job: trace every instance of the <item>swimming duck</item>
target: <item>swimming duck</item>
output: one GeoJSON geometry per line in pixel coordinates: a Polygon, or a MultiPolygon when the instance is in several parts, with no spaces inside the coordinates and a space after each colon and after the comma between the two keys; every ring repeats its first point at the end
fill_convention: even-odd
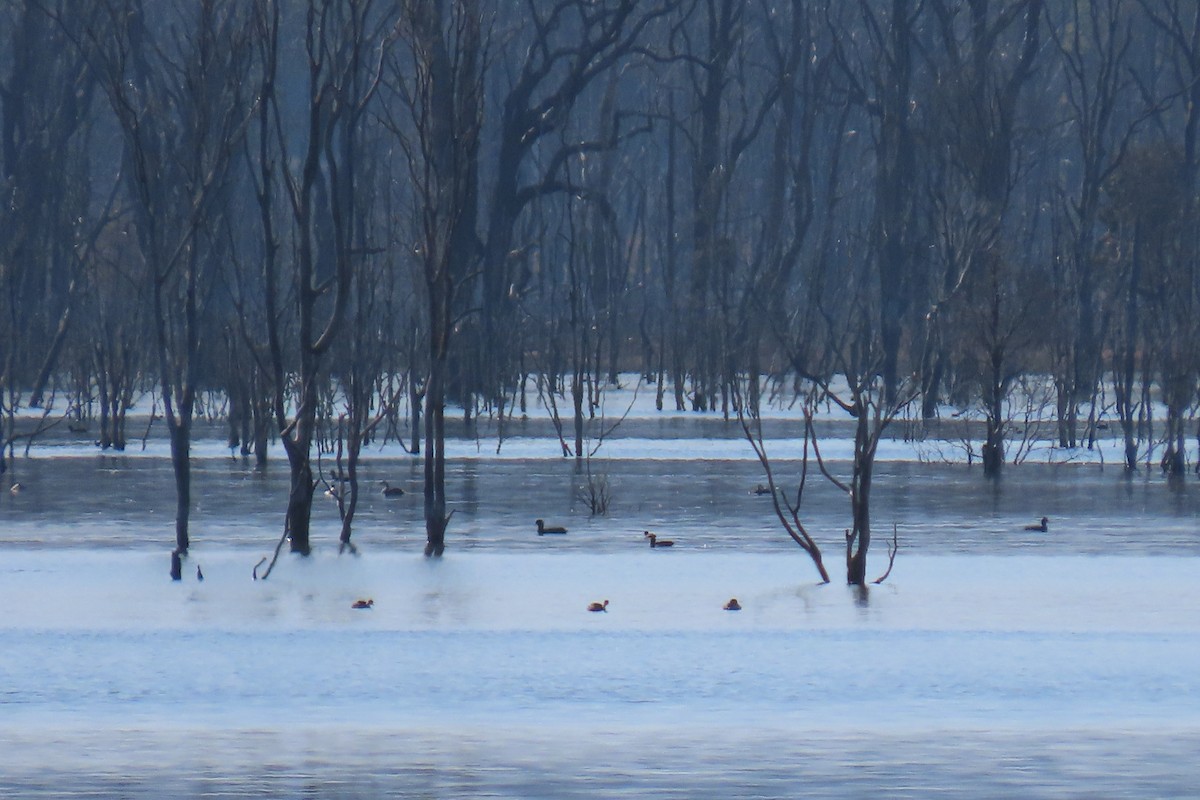
{"type": "Polygon", "coordinates": [[[539,536],[549,534],[567,534],[567,528],[560,526],[545,526],[543,519],[537,519],[536,524],[539,536]]]}
{"type": "Polygon", "coordinates": [[[754,495],[766,495],[771,494],[771,489],[759,483],[753,491],[754,495]]]}
{"type": "Polygon", "coordinates": [[[650,542],[650,546],[653,548],[658,547],[670,547],[674,545],[673,540],[658,540],[657,535],[646,530],[644,533],[644,538],[648,538],[650,542]]]}
{"type": "Polygon", "coordinates": [[[741,605],[736,598],[731,598],[723,607],[724,610],[731,611],[738,611],[742,609],[741,605]]]}
{"type": "Polygon", "coordinates": [[[606,598],[602,603],[598,602],[593,602],[589,604],[588,609],[589,612],[606,612],[609,602],[606,598]]]}
{"type": "Polygon", "coordinates": [[[403,496],[405,492],[404,488],[391,486],[387,481],[381,481],[382,487],[381,494],[387,497],[396,497],[403,496]]]}
{"type": "Polygon", "coordinates": [[[1027,525],[1023,530],[1030,531],[1048,532],[1048,517],[1042,517],[1039,524],[1027,525]]]}
{"type": "Polygon", "coordinates": [[[373,599],[364,600],[360,599],[351,604],[353,609],[368,609],[373,607],[374,603],[373,599]]]}

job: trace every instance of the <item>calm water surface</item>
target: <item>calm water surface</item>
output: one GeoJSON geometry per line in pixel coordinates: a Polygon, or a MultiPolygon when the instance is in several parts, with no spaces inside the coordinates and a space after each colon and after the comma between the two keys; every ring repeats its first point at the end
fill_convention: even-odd
{"type": "MultiPolygon", "coordinates": [[[[0,625],[0,797],[658,797],[1135,798],[1195,797],[1200,783],[1200,712],[1194,627],[1170,633],[1146,611],[1148,633],[1134,629],[883,631],[836,625],[824,631],[631,629],[608,632],[448,631],[232,630],[218,622],[208,628],[79,630],[13,624],[25,612],[14,599],[0,625]]],[[[447,474],[453,516],[448,553],[621,555],[642,547],[641,530],[653,529],[678,541],[677,549],[787,556],[809,580],[803,557],[777,527],[768,499],[751,493],[763,477],[757,462],[675,459],[592,462],[614,498],[608,517],[590,518],[578,495],[585,480],[568,460],[457,460],[447,474]],[[532,523],[536,517],[571,527],[568,537],[538,538],[532,523]]],[[[1200,556],[1200,486],[1094,466],[1025,464],[995,482],[962,465],[880,463],[874,497],[876,536],[882,540],[896,523],[904,556],[991,557],[1113,555],[1153,560],[1200,556]],[[1050,533],[1025,532],[1022,526],[1046,515],[1050,533]]],[[[63,551],[86,565],[89,552],[143,554],[173,542],[174,487],[168,462],[142,456],[19,459],[22,494],[0,496],[0,581],[19,579],[2,567],[22,553],[63,551]]],[[[207,458],[194,464],[193,547],[247,563],[272,547],[280,532],[289,475],[281,462],[260,473],[241,460],[207,458]]],[[[377,457],[363,465],[364,495],[354,535],[366,553],[418,554],[423,542],[419,462],[377,457]],[[383,479],[412,490],[396,501],[377,493],[383,479]]],[[[806,522],[836,564],[848,504],[828,483],[812,479],[805,496],[806,522]]],[[[337,536],[336,503],[317,496],[313,543],[329,553],[337,536]]],[[[636,434],[669,438],[695,426],[644,422],[636,434]]],[[[776,476],[794,478],[799,465],[779,461],[776,476]]],[[[1138,594],[1117,575],[1112,591],[1138,594]]],[[[430,589],[421,602],[446,603],[430,589]]]]}
{"type": "MultiPolygon", "coordinates": [[[[892,462],[878,464],[872,504],[876,539],[890,538],[893,522],[906,549],[929,553],[1053,553],[1200,554],[1200,484],[1194,481],[1171,482],[1157,475],[1128,475],[1112,466],[1024,464],[996,480],[986,480],[977,466],[892,462]],[[1049,516],[1051,533],[1024,532],[1024,525],[1049,516]]],[[[608,516],[591,518],[580,496],[587,481],[570,460],[458,460],[448,467],[447,490],[452,510],[449,548],[545,548],[532,523],[537,518],[571,526],[573,537],[555,542],[555,547],[600,552],[628,548],[627,533],[653,529],[693,546],[757,551],[796,550],[775,519],[769,498],[752,493],[763,474],[755,461],[627,460],[592,463],[593,474],[603,476],[612,499],[608,516]]],[[[174,487],[170,466],[162,460],[127,456],[22,460],[17,477],[26,488],[19,496],[0,495],[0,547],[140,547],[173,543],[174,487]]],[[[279,462],[260,472],[241,460],[198,460],[193,468],[193,543],[259,548],[279,536],[288,487],[287,466],[279,462]]],[[[356,517],[357,540],[372,547],[420,550],[424,540],[419,461],[375,458],[362,466],[362,497],[356,517]],[[407,487],[409,494],[395,500],[379,494],[379,480],[407,487]]],[[[836,543],[849,518],[846,497],[824,481],[810,478],[804,497],[804,522],[818,538],[836,543]]],[[[314,543],[337,540],[337,503],[319,492],[314,502],[314,543]]],[[[774,467],[780,485],[796,486],[798,464],[782,461],[774,467]]]]}

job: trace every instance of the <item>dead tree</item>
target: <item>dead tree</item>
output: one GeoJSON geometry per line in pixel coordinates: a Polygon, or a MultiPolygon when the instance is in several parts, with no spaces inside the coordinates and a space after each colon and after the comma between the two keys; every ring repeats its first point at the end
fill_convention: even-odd
{"type": "MultiPolygon", "coordinates": [[[[249,101],[241,88],[249,61],[249,43],[237,4],[206,0],[174,20],[149,14],[140,0],[108,0],[94,20],[95,24],[78,33],[81,49],[98,54],[95,61],[101,83],[123,135],[128,195],[134,208],[136,232],[150,301],[158,384],[169,433],[177,496],[175,554],[188,554],[191,499],[190,453],[192,421],[202,355],[204,318],[219,255],[202,232],[215,223],[222,210],[217,201],[249,115],[249,101]]],[[[73,20],[62,19],[64,30],[73,30],[73,20]]],[[[172,578],[181,578],[173,565],[172,578]]]]}
{"type": "MultiPolygon", "coordinates": [[[[0,72],[0,295],[8,299],[4,329],[0,329],[0,391],[11,391],[16,383],[29,390],[28,407],[39,409],[66,355],[85,337],[71,334],[83,293],[85,257],[112,208],[94,205],[92,195],[107,177],[94,159],[90,140],[97,118],[93,108],[97,85],[89,54],[74,46],[55,19],[55,11],[30,0],[17,0],[0,11],[0,48],[5,54],[0,72]]],[[[75,22],[82,25],[90,13],[77,13],[75,22]]]]}
{"type": "Polygon", "coordinates": [[[428,374],[424,383],[424,507],[427,557],[442,557],[449,518],[445,488],[446,455],[444,418],[452,337],[456,324],[456,300],[479,258],[475,242],[478,199],[478,164],[483,96],[484,45],[479,4],[474,0],[456,0],[448,6],[414,0],[406,3],[400,33],[405,46],[390,63],[389,82],[400,108],[389,114],[392,128],[407,156],[415,198],[417,229],[413,245],[426,291],[428,374]]]}
{"type": "Polygon", "coordinates": [[[1048,26],[1063,71],[1065,110],[1075,136],[1075,168],[1060,175],[1054,280],[1057,296],[1055,318],[1061,321],[1054,373],[1058,396],[1059,446],[1076,447],[1081,442],[1078,428],[1080,404],[1090,400],[1098,381],[1102,361],[1100,324],[1112,317],[1106,302],[1115,295],[1109,283],[1112,277],[1100,271],[1096,256],[1103,186],[1120,163],[1134,128],[1121,109],[1130,105],[1134,87],[1127,70],[1127,60],[1133,41],[1126,5],[1118,0],[1073,0],[1066,5],[1064,18],[1048,26]]]}
{"type": "MultiPolygon", "coordinates": [[[[777,483],[762,429],[760,407],[746,402],[736,402],[735,407],[744,435],[754,450],[765,473],[775,515],[789,537],[810,557],[823,583],[829,583],[831,579],[825,566],[819,544],[806,528],[801,513],[810,464],[810,447],[816,440],[812,415],[811,394],[803,403],[805,432],[800,475],[794,492],[788,487],[782,487],[777,483]]],[[[751,378],[757,382],[757,375],[751,378]]]]}
{"type": "MultiPolygon", "coordinates": [[[[755,15],[756,5],[735,0],[704,0],[687,5],[687,12],[672,32],[672,56],[680,63],[687,106],[695,111],[678,123],[687,143],[690,172],[689,204],[684,214],[690,234],[690,250],[684,260],[689,276],[686,289],[680,286],[680,320],[689,346],[693,410],[702,411],[721,409],[728,416],[728,398],[736,360],[745,354],[735,341],[728,310],[738,307],[734,295],[741,239],[728,217],[735,198],[731,197],[739,171],[771,119],[770,115],[792,77],[780,75],[779,60],[789,58],[781,53],[774,26],[781,21],[766,15],[755,15]],[[774,60],[763,70],[755,53],[764,45],[775,47],[774,60]]],[[[779,12],[783,20],[802,18],[805,12],[801,3],[779,12]]],[[[802,27],[788,33],[805,33],[802,27]]]]}
{"type": "Polygon", "coordinates": [[[292,553],[310,554],[310,521],[315,484],[312,454],[326,356],[344,326],[355,277],[355,186],[362,173],[361,133],[379,82],[380,66],[396,18],[388,12],[377,12],[372,3],[344,4],[328,0],[309,0],[303,5],[304,67],[307,73],[305,101],[301,109],[285,108],[279,88],[281,17],[288,9],[271,0],[259,0],[255,7],[259,61],[259,114],[256,126],[255,190],[260,211],[264,255],[263,304],[276,424],[288,458],[291,478],[285,526],[292,553]],[[280,255],[284,238],[276,221],[282,195],[288,217],[293,257],[284,262],[280,255]],[[285,280],[295,298],[295,318],[285,327],[280,312],[285,280]],[[285,111],[295,110],[304,117],[303,134],[297,138],[282,122],[285,111]],[[296,354],[294,397],[288,397],[289,349],[296,354]]]}
{"type": "Polygon", "coordinates": [[[889,391],[881,379],[867,371],[845,375],[848,387],[844,397],[841,392],[828,391],[825,396],[850,415],[855,423],[853,457],[849,479],[836,475],[831,466],[820,456],[819,445],[813,445],[820,470],[830,482],[846,494],[850,503],[853,526],[846,534],[847,583],[860,586],[866,584],[867,555],[871,544],[871,492],[873,487],[875,459],[879,443],[885,431],[901,411],[918,397],[919,387],[910,377],[899,387],[893,399],[888,399],[889,391]]]}
{"type": "MultiPolygon", "coordinates": [[[[520,255],[526,243],[520,240],[518,222],[533,202],[549,195],[575,191],[564,169],[586,154],[616,146],[614,137],[584,133],[553,143],[550,137],[567,129],[576,105],[592,85],[635,56],[652,26],[677,5],[676,0],[647,4],[631,0],[555,0],[550,3],[527,3],[523,8],[527,15],[514,18],[511,30],[516,42],[505,51],[518,54],[516,63],[502,66],[513,77],[499,99],[493,180],[484,202],[482,279],[478,299],[481,316],[477,330],[475,378],[469,392],[484,392],[489,397],[502,398],[504,384],[517,373],[512,354],[499,347],[503,331],[512,330],[516,303],[531,280],[520,255]]],[[[627,120],[621,115],[613,129],[619,137],[627,131],[627,120]]]]}
{"type": "MultiPolygon", "coordinates": [[[[988,377],[984,384],[988,428],[983,451],[984,474],[997,475],[1004,462],[1004,416],[1001,412],[1013,377],[1012,349],[1003,330],[1024,324],[1018,317],[1014,319],[1005,301],[1017,272],[1007,268],[1015,256],[1006,251],[1006,224],[1011,231],[1011,207],[1016,178],[1014,163],[1017,152],[1018,100],[1032,77],[1041,42],[1042,0],[1018,0],[990,6],[986,3],[955,4],[934,0],[930,5],[940,47],[936,81],[925,131],[928,157],[932,161],[929,211],[942,275],[930,275],[930,315],[940,324],[939,310],[954,299],[974,269],[991,275],[974,279],[977,288],[989,282],[1001,293],[988,299],[989,317],[972,330],[983,330],[981,360],[986,360],[988,377]]],[[[950,339],[958,335],[948,330],[943,338],[935,324],[925,355],[922,418],[934,417],[950,339]]]]}
{"type": "Polygon", "coordinates": [[[914,128],[914,96],[917,79],[917,26],[922,4],[909,0],[891,0],[885,4],[859,0],[858,7],[864,27],[858,32],[837,37],[838,77],[845,85],[849,99],[867,114],[873,133],[874,160],[871,237],[871,251],[877,267],[872,278],[878,282],[880,366],[888,404],[896,398],[904,377],[899,370],[904,330],[912,305],[915,286],[914,255],[923,234],[918,222],[918,145],[914,128]]]}
{"type": "Polygon", "coordinates": [[[1172,113],[1166,117],[1168,135],[1177,154],[1182,201],[1176,208],[1186,222],[1179,229],[1172,244],[1174,265],[1171,281],[1169,314],[1176,324],[1161,348],[1165,357],[1162,389],[1168,404],[1168,445],[1161,465],[1171,475],[1182,475],[1186,469],[1185,426],[1186,409],[1194,406],[1200,364],[1194,352],[1197,328],[1196,318],[1200,292],[1200,269],[1197,265],[1200,241],[1194,222],[1200,202],[1200,69],[1200,7],[1182,0],[1138,0],[1150,22],[1164,37],[1168,54],[1164,61],[1164,72],[1170,75],[1169,101],[1172,113]]]}

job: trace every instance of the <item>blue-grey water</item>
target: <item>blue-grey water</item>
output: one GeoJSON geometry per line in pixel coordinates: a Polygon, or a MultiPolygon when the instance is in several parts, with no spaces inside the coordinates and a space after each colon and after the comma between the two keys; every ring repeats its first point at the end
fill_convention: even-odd
{"type": "MultiPolygon", "coordinates": [[[[985,479],[977,466],[891,462],[877,465],[873,500],[875,537],[890,538],[894,522],[906,548],[929,553],[1053,553],[1200,554],[1200,483],[1194,480],[1170,481],[1152,472],[1127,475],[1117,466],[1022,464],[996,480],[985,479]],[[1042,516],[1050,517],[1051,535],[1022,530],[1042,516]]],[[[572,460],[461,460],[450,465],[446,489],[454,515],[450,528],[450,548],[522,549],[545,545],[532,532],[535,518],[571,525],[576,536],[557,545],[592,552],[626,547],[612,532],[663,528],[697,546],[759,551],[796,549],[774,518],[770,498],[752,492],[764,480],[758,462],[673,460],[593,461],[593,475],[603,475],[612,498],[607,516],[592,518],[580,496],[587,482],[572,460]]],[[[133,547],[172,543],[175,506],[173,475],[164,460],[127,456],[98,456],[86,459],[32,459],[20,462],[17,477],[25,488],[19,497],[0,497],[0,547],[133,547]]],[[[273,463],[263,472],[241,459],[199,459],[193,467],[193,534],[198,544],[259,548],[278,537],[289,480],[286,463],[273,463]]],[[[361,467],[362,496],[356,517],[357,537],[377,548],[419,549],[424,537],[419,462],[376,457],[361,467]],[[379,494],[379,480],[407,487],[409,494],[395,500],[379,494]]],[[[815,531],[837,531],[848,524],[847,497],[818,476],[810,476],[804,494],[804,521],[815,531]]],[[[337,503],[317,490],[314,528],[337,529],[337,503]]],[[[798,464],[782,460],[775,468],[779,484],[795,488],[798,464]]]]}
{"type": "MultiPolygon", "coordinates": [[[[362,466],[364,492],[354,534],[364,552],[354,568],[335,560],[336,502],[317,493],[313,540],[334,578],[285,573],[268,587],[249,582],[249,567],[279,539],[289,475],[283,462],[260,472],[239,458],[197,459],[194,469],[193,553],[211,577],[174,587],[163,578],[173,537],[174,487],[168,462],[134,455],[18,458],[15,475],[24,490],[0,500],[0,797],[486,797],[1195,798],[1200,780],[1200,686],[1195,597],[1187,577],[1200,554],[1200,489],[1194,479],[1175,482],[1110,466],[1022,464],[995,481],[962,464],[881,462],[875,484],[873,572],[882,571],[894,523],[901,545],[897,573],[865,602],[841,586],[816,587],[812,567],[775,522],[769,498],[752,493],[764,476],[755,460],[694,460],[677,443],[660,458],[592,460],[613,498],[608,516],[590,517],[579,495],[587,479],[570,460],[455,460],[447,477],[453,513],[446,569],[424,569],[419,462],[376,455],[362,466]],[[734,618],[706,604],[707,583],[735,586],[748,607],[734,618]],[[572,606],[574,584],[584,600],[612,591],[612,612],[594,616],[572,606]],[[353,616],[346,602],[360,586],[380,601],[371,617],[353,616]],[[656,530],[678,542],[668,554],[643,552],[642,529],[656,530]],[[537,537],[534,518],[570,526],[566,537],[537,537]],[[377,492],[384,479],[411,491],[397,500],[377,492]],[[1023,529],[1042,515],[1051,518],[1047,534],[1023,529]]],[[[844,496],[813,474],[805,490],[804,521],[822,543],[836,581],[848,505],[844,496]]],[[[672,422],[656,431],[666,442],[695,429],[672,422]]],[[[776,477],[795,478],[798,463],[780,461],[776,477]]]]}

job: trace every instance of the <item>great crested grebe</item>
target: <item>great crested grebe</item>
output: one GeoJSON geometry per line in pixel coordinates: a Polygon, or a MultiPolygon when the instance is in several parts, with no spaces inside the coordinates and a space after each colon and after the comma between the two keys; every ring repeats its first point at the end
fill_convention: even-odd
{"type": "Polygon", "coordinates": [[[560,526],[546,526],[542,519],[538,519],[535,521],[537,527],[538,535],[557,534],[567,534],[567,528],[560,526]]]}
{"type": "Polygon", "coordinates": [[[588,605],[588,612],[606,612],[609,602],[607,599],[602,602],[593,602],[588,605]]]}
{"type": "Polygon", "coordinates": [[[405,492],[404,488],[390,486],[389,481],[381,481],[382,486],[381,490],[381,494],[387,497],[396,497],[403,496],[405,492]]]}
{"type": "Polygon", "coordinates": [[[650,546],[653,548],[660,547],[671,547],[675,544],[673,540],[659,540],[656,534],[646,531],[644,533],[644,538],[648,538],[650,542],[650,546]]]}
{"type": "Polygon", "coordinates": [[[1025,526],[1024,530],[1029,531],[1048,532],[1048,517],[1042,517],[1039,523],[1025,526]]]}
{"type": "Polygon", "coordinates": [[[352,609],[368,609],[373,607],[374,603],[373,599],[363,600],[361,599],[356,601],[352,605],[352,609]]]}
{"type": "Polygon", "coordinates": [[[724,610],[733,611],[738,611],[742,609],[741,605],[736,598],[731,598],[723,607],[724,610]]]}

